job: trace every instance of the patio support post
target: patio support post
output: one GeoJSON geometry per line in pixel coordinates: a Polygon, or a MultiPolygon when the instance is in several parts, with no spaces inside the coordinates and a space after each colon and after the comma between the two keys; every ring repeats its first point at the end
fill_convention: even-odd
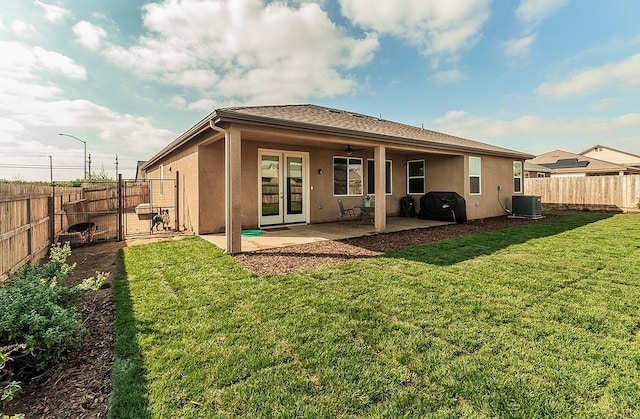
{"type": "Polygon", "coordinates": [[[239,129],[231,127],[225,132],[225,184],[226,218],[225,222],[226,240],[226,251],[232,254],[240,253],[242,251],[241,246],[242,219],[241,184],[241,133],[239,129]]]}
{"type": "Polygon", "coordinates": [[[386,146],[375,146],[374,151],[375,179],[375,194],[376,198],[375,203],[375,231],[379,233],[386,231],[386,152],[386,146]]]}

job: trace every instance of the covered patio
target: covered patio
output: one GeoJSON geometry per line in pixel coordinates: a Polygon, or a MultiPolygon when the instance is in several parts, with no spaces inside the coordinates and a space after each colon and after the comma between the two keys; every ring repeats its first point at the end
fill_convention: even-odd
{"type": "MultiPolygon", "coordinates": [[[[310,243],[328,240],[339,240],[348,238],[359,237],[376,234],[375,226],[371,224],[361,224],[333,222],[316,224],[281,226],[274,228],[265,228],[261,230],[262,234],[258,235],[242,235],[241,240],[242,252],[249,252],[310,243]]],[[[420,228],[426,228],[454,223],[401,217],[387,217],[386,233],[412,230],[420,228]]],[[[225,250],[227,242],[225,233],[200,235],[204,239],[225,250]]]]}

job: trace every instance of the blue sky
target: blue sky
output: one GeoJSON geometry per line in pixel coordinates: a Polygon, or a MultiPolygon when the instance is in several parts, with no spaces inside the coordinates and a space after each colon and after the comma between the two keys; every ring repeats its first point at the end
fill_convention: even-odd
{"type": "Polygon", "coordinates": [[[560,149],[578,153],[598,143],[640,155],[640,4],[635,0],[456,0],[396,0],[388,3],[365,0],[158,0],[153,2],[137,0],[0,0],[0,179],[49,180],[49,155],[58,180],[83,177],[83,144],[59,132],[86,140],[92,171],[115,175],[115,156],[125,179],[135,176],[135,161],[147,159],[214,109],[226,106],[311,103],[377,116],[534,154],[560,149]]]}

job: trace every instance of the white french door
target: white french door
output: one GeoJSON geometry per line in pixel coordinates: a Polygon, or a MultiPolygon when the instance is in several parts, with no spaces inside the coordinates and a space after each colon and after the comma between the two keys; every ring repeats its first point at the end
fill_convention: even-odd
{"type": "Polygon", "coordinates": [[[259,218],[260,226],[279,224],[298,223],[308,222],[308,153],[259,149],[259,179],[258,184],[259,202],[259,218]]]}

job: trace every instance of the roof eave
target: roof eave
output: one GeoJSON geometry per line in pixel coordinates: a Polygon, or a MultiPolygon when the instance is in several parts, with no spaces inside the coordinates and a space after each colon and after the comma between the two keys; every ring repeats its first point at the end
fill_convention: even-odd
{"type": "Polygon", "coordinates": [[[450,144],[444,144],[428,141],[360,131],[343,128],[331,127],[315,124],[293,121],[288,121],[261,116],[242,114],[232,111],[222,109],[217,111],[212,123],[216,125],[223,122],[230,123],[245,123],[271,127],[274,128],[295,129],[314,133],[338,135],[353,138],[390,143],[399,145],[424,146],[441,150],[494,155],[526,160],[536,157],[530,154],[518,152],[482,150],[477,148],[461,146],[450,144]]]}
{"type": "Polygon", "coordinates": [[[331,127],[315,124],[284,120],[260,116],[243,114],[227,109],[218,109],[208,115],[145,162],[141,169],[146,170],[164,157],[188,143],[195,137],[207,129],[211,123],[217,126],[226,123],[252,124],[262,126],[285,129],[295,129],[307,132],[323,134],[340,135],[340,136],[395,144],[428,147],[441,150],[492,155],[525,160],[534,158],[535,156],[520,152],[483,150],[478,148],[461,146],[452,144],[444,144],[428,141],[360,131],[342,128],[331,127]]]}
{"type": "Polygon", "coordinates": [[[196,136],[205,130],[209,126],[209,122],[214,116],[216,112],[214,111],[193,126],[149,159],[145,163],[140,169],[145,170],[167,155],[178,149],[190,141],[196,136]]]}

